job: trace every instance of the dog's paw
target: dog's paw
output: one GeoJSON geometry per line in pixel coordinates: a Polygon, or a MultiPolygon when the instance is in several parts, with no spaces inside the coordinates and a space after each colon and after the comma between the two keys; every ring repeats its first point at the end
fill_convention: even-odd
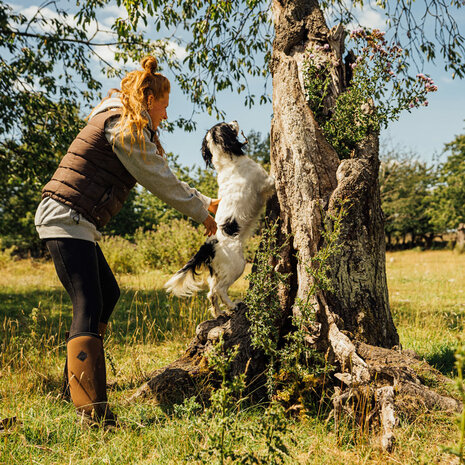
{"type": "Polygon", "coordinates": [[[229,306],[223,311],[220,313],[222,314],[230,316],[236,311],[239,306],[244,304],[243,301],[237,300],[239,301],[234,301],[233,300],[232,305],[229,306]]]}
{"type": "Polygon", "coordinates": [[[215,319],[222,315],[223,315],[227,314],[223,311],[214,307],[210,307],[210,312],[213,318],[215,319]]]}

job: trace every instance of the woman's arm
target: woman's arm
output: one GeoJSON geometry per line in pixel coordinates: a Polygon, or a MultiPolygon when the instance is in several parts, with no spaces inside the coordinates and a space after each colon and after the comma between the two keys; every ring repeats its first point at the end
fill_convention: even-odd
{"type": "Polygon", "coordinates": [[[200,223],[204,223],[209,215],[207,209],[212,200],[205,196],[200,197],[200,193],[186,184],[177,179],[169,167],[166,160],[158,154],[156,145],[150,141],[150,135],[148,130],[144,128],[145,144],[145,151],[143,145],[136,140],[131,148],[131,136],[127,134],[122,139],[115,119],[108,122],[105,129],[106,137],[119,159],[136,181],[169,205],[200,223]]]}
{"type": "Polygon", "coordinates": [[[210,205],[211,205],[212,200],[210,197],[206,196],[198,191],[198,190],[190,186],[185,182],[181,180],[181,183],[188,192],[190,192],[198,197],[202,202],[205,208],[208,210],[210,205]]]}

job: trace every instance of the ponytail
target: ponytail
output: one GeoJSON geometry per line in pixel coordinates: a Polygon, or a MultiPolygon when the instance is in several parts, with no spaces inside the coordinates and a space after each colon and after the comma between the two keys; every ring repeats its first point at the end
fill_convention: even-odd
{"type": "MultiPolygon", "coordinates": [[[[142,113],[146,108],[148,98],[151,93],[156,100],[161,99],[164,95],[170,91],[170,83],[168,79],[161,74],[156,72],[158,68],[158,63],[156,58],[150,55],[143,58],[141,61],[142,70],[138,70],[128,73],[121,83],[120,97],[123,104],[123,109],[119,123],[122,142],[126,133],[131,134],[131,149],[136,140],[142,141],[145,151],[145,140],[143,135],[143,131],[149,121],[143,117],[142,113]]],[[[162,157],[165,153],[158,137],[158,131],[156,131],[153,136],[158,152],[162,157]]]]}

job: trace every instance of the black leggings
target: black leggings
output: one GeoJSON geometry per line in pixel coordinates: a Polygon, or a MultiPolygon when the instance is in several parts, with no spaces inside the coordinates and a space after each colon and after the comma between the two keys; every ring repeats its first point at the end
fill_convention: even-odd
{"type": "Polygon", "coordinates": [[[71,299],[73,307],[73,317],[70,329],[70,337],[79,333],[91,333],[98,334],[98,322],[107,323],[120,295],[120,290],[115,278],[98,245],[90,241],[68,238],[50,239],[45,241],[51,255],[59,278],[71,299]]]}

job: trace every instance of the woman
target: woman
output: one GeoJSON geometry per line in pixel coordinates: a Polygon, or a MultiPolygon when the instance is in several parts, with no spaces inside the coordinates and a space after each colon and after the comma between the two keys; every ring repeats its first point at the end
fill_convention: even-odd
{"type": "Polygon", "coordinates": [[[97,243],[101,236],[99,231],[121,208],[131,189],[138,182],[167,203],[205,226],[207,235],[215,234],[217,226],[209,211],[215,214],[219,201],[210,199],[177,179],[168,167],[157,133],[159,124],[167,117],[166,109],[169,103],[170,84],[167,78],[156,72],[157,60],[149,55],[141,61],[142,69],[129,73],[122,81],[119,93],[104,100],[90,114],[87,126],[76,137],[52,178],[43,189],[41,202],[36,213],[35,222],[40,238],[46,241],[58,275],[72,301],[73,317],[67,342],[67,372],[71,397],[79,415],[92,423],[114,424],[116,418],[107,405],[105,361],[102,339],[110,316],[120,295],[119,287],[97,243]]]}

